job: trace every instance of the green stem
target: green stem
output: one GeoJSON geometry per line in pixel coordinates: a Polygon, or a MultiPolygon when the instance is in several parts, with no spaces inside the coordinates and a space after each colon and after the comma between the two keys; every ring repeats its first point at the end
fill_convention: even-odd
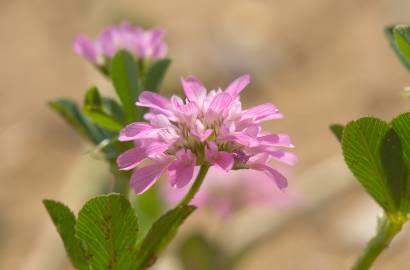
{"type": "Polygon", "coordinates": [[[198,191],[204,180],[207,173],[209,169],[209,165],[205,164],[206,165],[202,165],[198,174],[195,180],[190,189],[183,199],[179,202],[178,206],[185,206],[189,204],[195,195],[198,191]]]}
{"type": "Polygon", "coordinates": [[[369,269],[380,254],[388,247],[390,243],[397,233],[401,231],[402,225],[408,220],[400,214],[397,219],[395,216],[387,216],[385,215],[380,221],[376,236],[373,237],[368,243],[362,254],[358,259],[351,270],[365,270],[369,269]]]}

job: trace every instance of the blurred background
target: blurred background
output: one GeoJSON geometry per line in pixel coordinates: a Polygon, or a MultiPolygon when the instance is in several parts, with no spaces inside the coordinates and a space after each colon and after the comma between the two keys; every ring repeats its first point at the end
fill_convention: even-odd
{"type": "MultiPolygon", "coordinates": [[[[179,92],[179,77],[192,74],[201,78],[209,88],[226,85],[240,74],[252,74],[252,83],[243,94],[246,107],[269,101],[275,104],[286,115],[283,120],[270,122],[266,127],[275,132],[287,133],[292,136],[300,162],[291,173],[289,190],[298,195],[299,207],[287,210],[271,209],[269,216],[263,215],[251,220],[245,214],[219,228],[217,235],[227,233],[227,247],[234,249],[246,236],[268,231],[261,244],[243,257],[237,269],[348,269],[369,237],[373,234],[378,208],[353,180],[340,157],[340,147],[328,128],[328,124],[336,122],[345,123],[354,118],[371,115],[386,119],[409,109],[410,103],[402,96],[402,88],[410,83],[409,76],[391,51],[383,33],[384,26],[393,23],[410,21],[410,2],[405,0],[305,0],[289,1],[281,0],[169,1],[117,0],[61,1],[51,0],[0,0],[0,57],[2,64],[0,82],[0,182],[0,269],[69,269],[60,241],[41,203],[42,198],[56,198],[77,209],[87,197],[91,184],[109,176],[103,162],[93,160],[87,153],[90,149],[77,134],[46,106],[47,100],[64,95],[80,101],[87,88],[95,83],[108,94],[111,87],[100,74],[72,51],[72,41],[79,32],[94,37],[104,26],[126,20],[148,27],[161,26],[166,30],[166,40],[173,63],[165,81],[164,94],[179,92]]],[[[410,230],[406,229],[381,258],[374,269],[410,269],[410,230]]],[[[186,225],[186,230],[201,228],[211,235],[217,224],[201,222],[201,213],[186,225]]],[[[160,262],[166,270],[169,261],[160,262]]]]}

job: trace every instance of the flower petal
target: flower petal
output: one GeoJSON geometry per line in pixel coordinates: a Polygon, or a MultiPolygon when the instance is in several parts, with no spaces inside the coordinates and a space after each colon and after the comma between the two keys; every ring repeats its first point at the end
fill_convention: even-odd
{"type": "Polygon", "coordinates": [[[122,170],[129,170],[135,167],[146,158],[156,156],[161,154],[169,148],[169,144],[159,143],[154,142],[146,147],[135,147],[122,153],[117,159],[117,163],[121,171],[122,170]]]}
{"type": "Polygon", "coordinates": [[[139,148],[136,147],[126,151],[119,156],[118,156],[117,160],[117,164],[121,171],[122,170],[129,170],[135,167],[147,157],[144,152],[139,148]]]}
{"type": "Polygon", "coordinates": [[[94,43],[88,38],[84,36],[80,35],[75,40],[73,45],[75,52],[86,59],[92,63],[97,64],[97,62],[98,58],[96,49],[94,43]]]}
{"type": "Polygon", "coordinates": [[[258,146],[261,143],[256,139],[243,133],[237,132],[236,132],[223,137],[218,138],[221,140],[231,140],[245,146],[252,147],[258,146]]]}
{"type": "Polygon", "coordinates": [[[143,91],[139,96],[138,102],[136,102],[136,105],[151,108],[157,110],[168,115],[172,112],[170,111],[171,105],[170,101],[158,94],[153,92],[147,91],[143,91]]]}
{"type": "Polygon", "coordinates": [[[133,137],[137,135],[141,132],[145,130],[152,129],[151,125],[148,124],[143,122],[136,122],[128,125],[120,131],[119,140],[121,141],[132,140],[133,137]]]}
{"type": "Polygon", "coordinates": [[[199,80],[192,76],[187,76],[189,77],[183,78],[181,79],[181,83],[185,94],[189,101],[195,102],[199,105],[201,105],[206,95],[206,90],[202,83],[199,80]]]}
{"type": "Polygon", "coordinates": [[[259,125],[251,125],[249,126],[243,130],[243,133],[249,136],[254,138],[257,137],[257,136],[261,130],[261,126],[259,125]]]}
{"type": "Polygon", "coordinates": [[[265,164],[254,164],[250,167],[253,169],[257,170],[262,171],[272,179],[278,187],[280,190],[285,189],[288,185],[288,183],[286,177],[284,176],[279,172],[273,168],[265,164]]]}
{"type": "Polygon", "coordinates": [[[209,143],[208,147],[205,148],[205,157],[208,162],[213,165],[215,165],[220,168],[226,171],[228,171],[232,169],[234,162],[234,157],[230,153],[222,151],[218,151],[217,147],[215,143],[209,143]]]}
{"type": "Polygon", "coordinates": [[[232,169],[234,163],[234,159],[232,155],[230,153],[221,151],[217,153],[217,154],[213,159],[215,165],[226,171],[228,171],[232,169]]]}
{"type": "Polygon", "coordinates": [[[98,46],[106,56],[111,57],[109,58],[113,57],[117,50],[121,48],[121,43],[122,39],[120,38],[118,30],[114,27],[109,27],[104,30],[104,31],[100,33],[96,40],[96,42],[98,46]]]}
{"type": "Polygon", "coordinates": [[[172,186],[177,188],[181,188],[188,184],[191,180],[193,176],[195,166],[193,165],[189,165],[182,163],[184,162],[175,161],[175,162],[171,164],[168,168],[168,172],[169,180],[172,186]]]}
{"type": "Polygon", "coordinates": [[[176,153],[177,160],[170,164],[168,170],[169,180],[172,186],[177,188],[181,188],[188,184],[192,178],[194,173],[194,169],[196,165],[196,156],[189,150],[181,150],[176,153]]]}
{"type": "Polygon", "coordinates": [[[207,122],[212,121],[219,117],[223,117],[223,112],[228,110],[229,109],[229,105],[232,103],[233,99],[229,94],[222,92],[215,96],[210,104],[205,116],[205,118],[207,122]]]}
{"type": "Polygon", "coordinates": [[[250,83],[250,76],[248,75],[244,75],[231,82],[230,85],[225,89],[225,93],[231,94],[230,95],[234,98],[239,95],[242,90],[250,83]]]}
{"type": "Polygon", "coordinates": [[[298,156],[295,154],[290,152],[279,150],[270,150],[272,151],[267,151],[273,158],[286,164],[291,166],[295,165],[298,161],[298,156]]]}
{"type": "Polygon", "coordinates": [[[269,134],[257,138],[258,141],[262,144],[272,146],[277,146],[293,148],[294,146],[291,142],[289,135],[285,134],[269,134]]]}
{"type": "Polygon", "coordinates": [[[279,111],[273,104],[267,103],[265,104],[259,105],[246,110],[242,112],[241,117],[242,120],[247,119],[252,119],[257,123],[268,120],[275,119],[279,119],[283,117],[283,116],[279,111]]]}
{"type": "Polygon", "coordinates": [[[141,194],[143,193],[154,184],[156,180],[158,180],[161,175],[165,169],[168,165],[168,163],[164,162],[157,162],[157,163],[138,169],[132,174],[130,183],[133,189],[136,194],[141,194]]]}

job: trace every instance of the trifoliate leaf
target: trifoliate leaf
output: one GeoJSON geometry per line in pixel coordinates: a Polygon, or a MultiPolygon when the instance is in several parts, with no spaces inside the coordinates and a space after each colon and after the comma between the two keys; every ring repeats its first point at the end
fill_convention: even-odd
{"type": "Polygon", "coordinates": [[[97,197],[88,201],[80,211],[76,228],[76,237],[83,241],[85,247],[90,257],[89,262],[92,270],[104,270],[108,269],[117,270],[128,270],[136,269],[136,245],[138,230],[138,224],[136,215],[129,202],[126,198],[118,194],[111,194],[97,197]]]}

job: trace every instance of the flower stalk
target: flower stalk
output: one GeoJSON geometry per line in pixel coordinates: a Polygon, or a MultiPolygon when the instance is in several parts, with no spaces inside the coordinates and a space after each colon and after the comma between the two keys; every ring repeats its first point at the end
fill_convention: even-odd
{"type": "Polygon", "coordinates": [[[194,197],[195,195],[198,191],[203,182],[208,171],[210,167],[208,164],[205,164],[200,167],[200,170],[195,180],[190,189],[181,201],[179,202],[178,206],[185,206],[189,204],[194,197]]]}
{"type": "Polygon", "coordinates": [[[378,257],[389,245],[395,236],[400,232],[403,225],[407,219],[405,216],[401,215],[397,218],[396,216],[390,216],[384,215],[380,220],[379,227],[378,225],[377,233],[368,243],[362,254],[358,259],[352,268],[352,270],[366,270],[370,268],[378,257]]]}

